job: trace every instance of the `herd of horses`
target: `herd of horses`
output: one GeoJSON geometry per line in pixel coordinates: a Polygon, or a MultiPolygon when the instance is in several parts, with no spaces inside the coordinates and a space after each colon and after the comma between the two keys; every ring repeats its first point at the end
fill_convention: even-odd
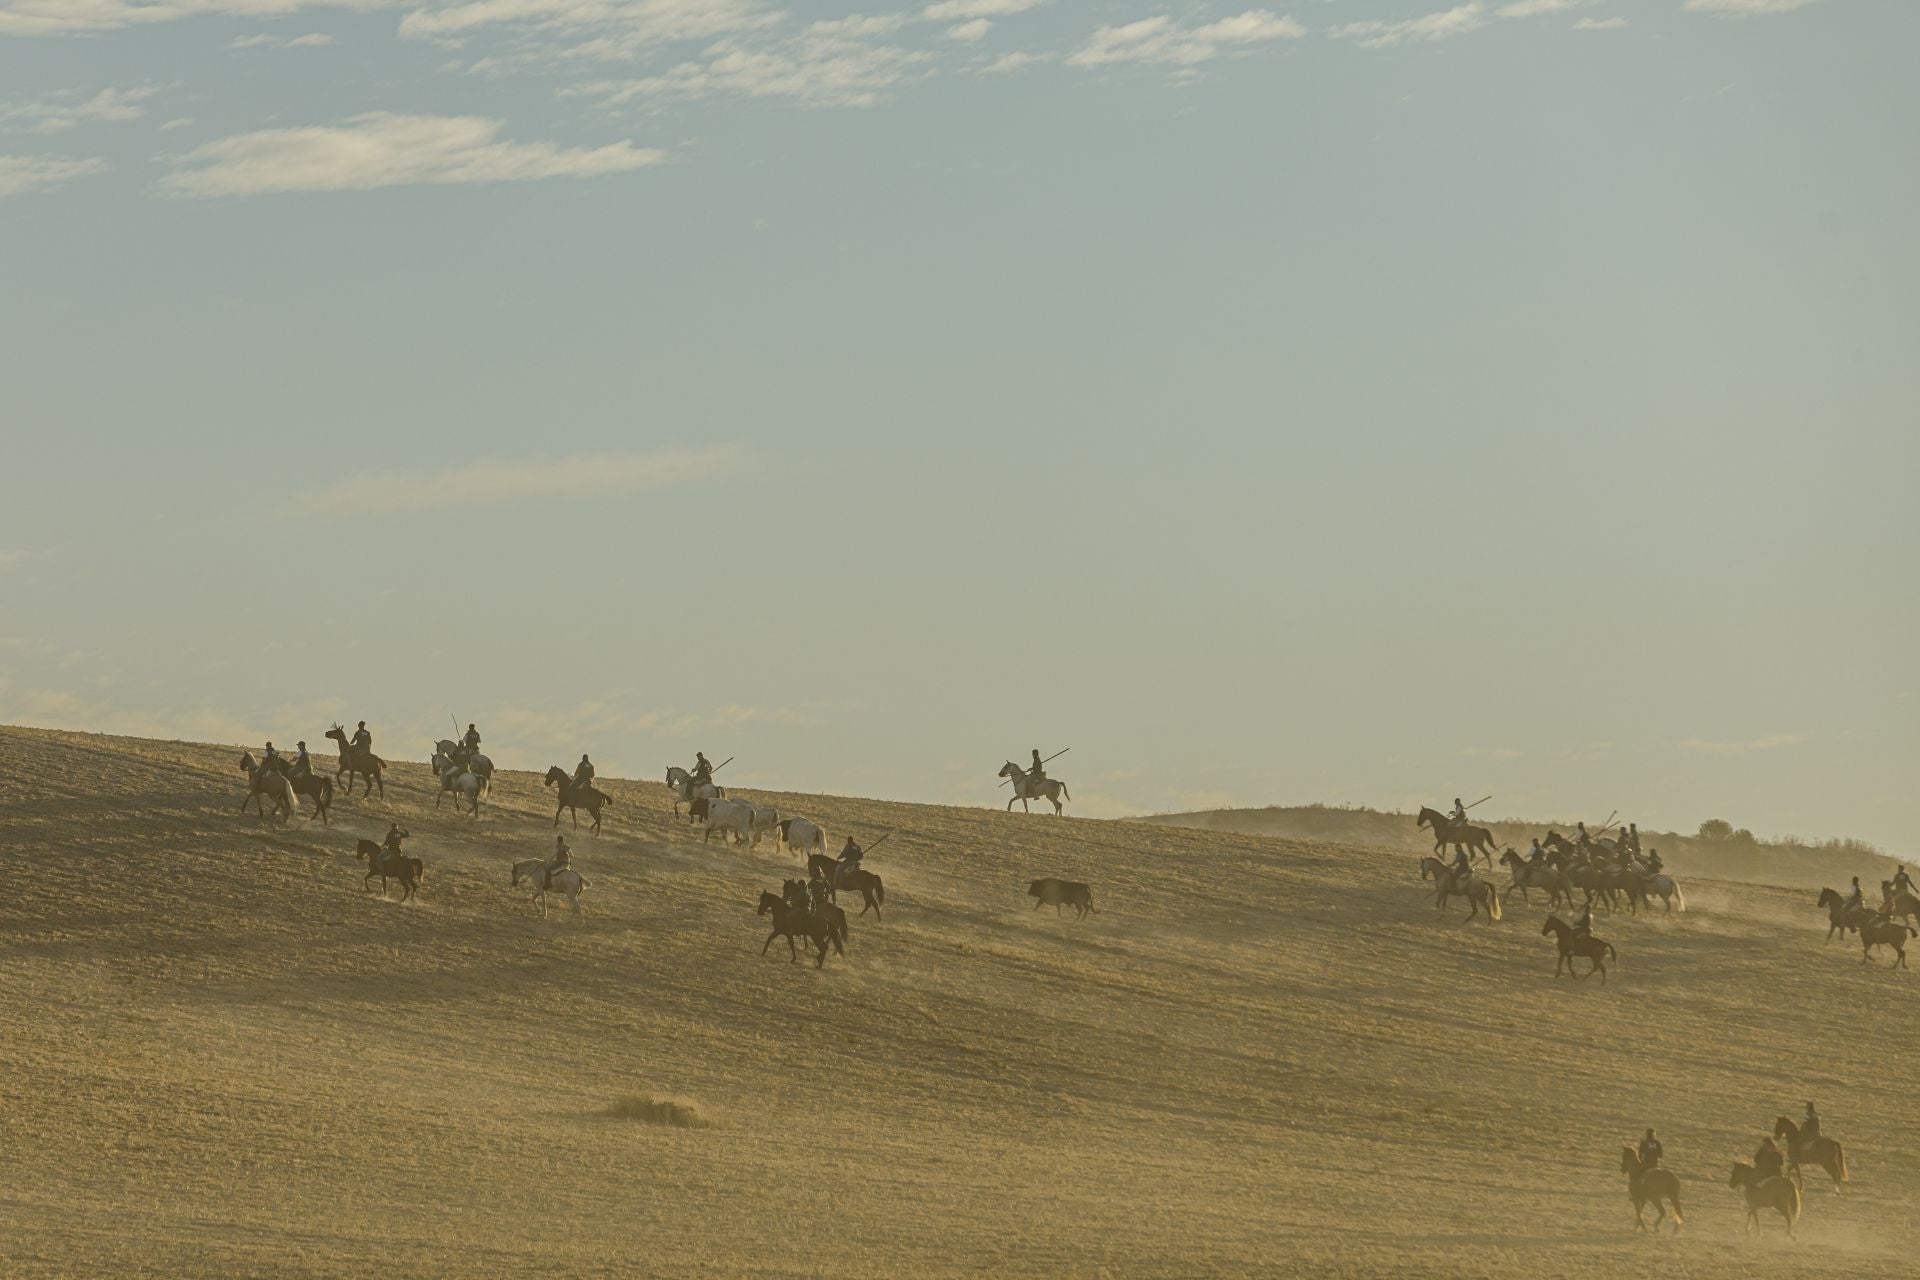
{"type": "Polygon", "coordinates": [[[1883,907],[1877,912],[1863,905],[1850,907],[1844,897],[1832,888],[1822,888],[1815,905],[1827,911],[1830,925],[1826,941],[1831,942],[1837,934],[1843,939],[1850,932],[1858,936],[1863,946],[1863,963],[1870,961],[1877,946],[1891,946],[1895,953],[1894,967],[1908,967],[1905,946],[1909,937],[1920,936],[1920,900],[1910,891],[1896,889],[1892,881],[1882,881],[1883,907]]]}
{"type": "MultiPolygon", "coordinates": [[[[1786,1116],[1777,1116],[1771,1134],[1774,1141],[1785,1144],[1772,1156],[1777,1168],[1784,1162],[1782,1173],[1759,1168],[1753,1161],[1737,1160],[1731,1166],[1728,1185],[1741,1192],[1746,1212],[1746,1232],[1760,1231],[1764,1212],[1778,1213],[1790,1238],[1794,1236],[1804,1207],[1804,1166],[1815,1166],[1825,1171],[1836,1194],[1849,1180],[1846,1154],[1841,1142],[1821,1135],[1804,1136],[1799,1126],[1786,1116]]],[[[1679,1176],[1672,1170],[1644,1163],[1636,1147],[1621,1145],[1620,1171],[1627,1177],[1629,1194],[1639,1229],[1658,1233],[1661,1224],[1670,1216],[1677,1232],[1683,1225],[1679,1176]],[[1652,1206],[1657,1212],[1650,1229],[1643,1211],[1652,1206]]]]}

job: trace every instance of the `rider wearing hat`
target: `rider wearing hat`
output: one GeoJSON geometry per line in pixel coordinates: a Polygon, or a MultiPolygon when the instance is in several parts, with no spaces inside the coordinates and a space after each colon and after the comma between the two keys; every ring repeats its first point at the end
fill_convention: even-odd
{"type": "Polygon", "coordinates": [[[289,776],[297,778],[311,775],[311,764],[307,749],[306,743],[302,740],[297,743],[298,752],[291,765],[289,776]]]}
{"type": "Polygon", "coordinates": [[[827,902],[832,888],[817,866],[811,869],[806,887],[808,898],[808,907],[811,912],[819,913],[827,902]]]}

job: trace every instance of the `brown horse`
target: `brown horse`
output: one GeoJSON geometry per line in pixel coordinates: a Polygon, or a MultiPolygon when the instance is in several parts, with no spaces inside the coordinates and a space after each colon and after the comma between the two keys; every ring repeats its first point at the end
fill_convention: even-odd
{"type": "Polygon", "coordinates": [[[844,911],[829,903],[818,914],[793,904],[773,893],[762,891],[757,914],[763,916],[772,915],[773,929],[763,947],[763,957],[775,938],[785,935],[789,943],[791,961],[797,963],[798,953],[794,941],[796,935],[808,938],[818,950],[816,968],[823,967],[829,945],[844,958],[847,929],[844,911]]]}
{"type": "Polygon", "coordinates": [[[1821,1136],[1803,1140],[1797,1125],[1784,1115],[1776,1118],[1773,1136],[1786,1139],[1788,1172],[1796,1184],[1804,1185],[1800,1168],[1801,1162],[1816,1164],[1828,1173],[1837,1194],[1839,1185],[1849,1181],[1846,1157],[1841,1144],[1836,1140],[1821,1136]]]}
{"type": "Polygon", "coordinates": [[[275,812],[281,814],[284,820],[289,820],[293,812],[298,809],[298,801],[292,785],[284,775],[274,770],[258,764],[250,751],[245,751],[240,759],[239,766],[250,778],[250,790],[242,806],[242,814],[250,803],[255,804],[262,818],[267,818],[265,803],[270,798],[275,812]]]}
{"type": "Polygon", "coordinates": [[[1658,1214],[1651,1230],[1657,1235],[1661,1223],[1668,1215],[1669,1204],[1676,1232],[1682,1227],[1679,1179],[1671,1170],[1644,1167],[1634,1146],[1623,1144],[1621,1148],[1621,1171],[1628,1179],[1630,1198],[1634,1206],[1639,1229],[1646,1230],[1647,1226],[1642,1215],[1644,1204],[1653,1203],[1658,1214]]]}
{"type": "Polygon", "coordinates": [[[844,868],[833,858],[820,853],[808,857],[809,872],[817,871],[828,881],[831,894],[837,901],[837,888],[844,887],[861,892],[865,900],[860,916],[872,909],[878,919],[884,899],[884,888],[880,877],[857,866],[844,868]]]}
{"type": "MultiPolygon", "coordinates": [[[[357,843],[356,858],[367,862],[369,869],[363,880],[363,887],[367,887],[374,876],[379,875],[382,881],[382,896],[388,894],[388,878],[398,879],[403,887],[402,903],[413,898],[418,884],[424,880],[424,862],[421,858],[404,856],[396,849],[390,850],[373,841],[362,838],[357,843]]],[[[401,839],[408,833],[400,832],[401,839]]]]}
{"type": "Polygon", "coordinates": [[[1450,817],[1430,807],[1423,807],[1418,814],[1417,828],[1431,828],[1435,839],[1433,852],[1438,855],[1446,845],[1451,845],[1456,853],[1464,851],[1479,855],[1490,872],[1493,868],[1492,850],[1496,847],[1493,835],[1488,828],[1462,823],[1456,825],[1450,817]]]}
{"type": "Polygon", "coordinates": [[[1891,881],[1882,881],[1883,913],[1893,919],[1907,919],[1920,926],[1920,898],[1905,890],[1896,891],[1891,881]]]}
{"type": "Polygon", "coordinates": [[[336,723],[324,736],[338,743],[339,759],[335,777],[346,775],[349,798],[353,793],[354,778],[358,776],[366,780],[366,794],[371,795],[377,783],[380,795],[384,800],[384,760],[367,750],[352,748],[342,726],[336,723]]]}
{"type": "Polygon", "coordinates": [[[1465,922],[1469,922],[1484,910],[1489,924],[1503,918],[1500,895],[1494,885],[1468,873],[1464,884],[1459,884],[1459,875],[1447,864],[1431,856],[1421,858],[1422,880],[1433,879],[1437,884],[1436,909],[1443,910],[1451,896],[1463,896],[1470,902],[1470,912],[1465,922]]]}
{"type": "Polygon", "coordinates": [[[1747,1208],[1747,1231],[1751,1233],[1760,1229],[1760,1210],[1771,1208],[1778,1212],[1785,1221],[1790,1239],[1795,1235],[1795,1224],[1801,1212],[1801,1191],[1793,1182],[1784,1177],[1760,1175],[1752,1165],[1744,1161],[1733,1163],[1729,1185],[1742,1190],[1747,1208]]]}
{"type": "Polygon", "coordinates": [[[1858,925],[1858,933],[1863,944],[1863,963],[1869,962],[1874,947],[1885,944],[1893,947],[1896,953],[1895,967],[1908,967],[1905,946],[1908,936],[1920,933],[1901,921],[1881,920],[1876,918],[1858,925]]]}
{"type": "Polygon", "coordinates": [[[1585,980],[1597,972],[1602,976],[1603,986],[1608,979],[1604,957],[1611,957],[1618,963],[1617,954],[1611,944],[1591,935],[1577,935],[1572,927],[1556,916],[1549,916],[1542,926],[1541,936],[1555,936],[1558,949],[1555,977],[1560,976],[1563,964],[1569,975],[1585,980]],[[1590,959],[1592,966],[1587,975],[1579,975],[1574,968],[1573,961],[1576,956],[1590,959]]]}
{"type": "Polygon", "coordinates": [[[572,811],[574,829],[578,828],[577,807],[588,807],[591,821],[590,834],[598,834],[601,826],[600,808],[612,806],[612,798],[588,784],[576,786],[569,775],[557,766],[551,766],[544,777],[544,784],[558,787],[558,802],[553,826],[558,827],[562,811],[572,811]]]}
{"type": "Polygon", "coordinates": [[[1831,943],[1837,931],[1843,939],[1846,933],[1856,931],[1860,924],[1871,918],[1872,913],[1864,907],[1847,908],[1843,896],[1828,886],[1821,890],[1817,899],[1817,906],[1826,909],[1829,915],[1830,927],[1826,940],[1831,943]]]}

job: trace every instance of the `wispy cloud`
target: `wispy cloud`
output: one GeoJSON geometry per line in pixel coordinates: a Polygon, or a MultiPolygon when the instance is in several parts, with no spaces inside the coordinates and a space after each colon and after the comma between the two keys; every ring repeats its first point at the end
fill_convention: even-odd
{"type": "Polygon", "coordinates": [[[133,26],[149,26],[214,15],[245,17],[279,16],[305,8],[361,9],[375,7],[381,0],[0,0],[0,36],[51,36],[96,34],[133,26]]]}
{"type": "Polygon", "coordinates": [[[334,42],[334,36],[322,33],[309,33],[289,38],[277,35],[261,33],[235,37],[229,44],[229,48],[239,50],[255,48],[298,48],[331,46],[334,42]]]}
{"type": "Polygon", "coordinates": [[[599,33],[594,42],[576,49],[585,56],[628,58],[674,43],[706,40],[777,25],[786,15],[762,0],[473,0],[463,0],[459,3],[424,6],[408,12],[399,25],[400,36],[446,41],[489,26],[514,26],[546,32],[599,33]]]}
{"type": "Polygon", "coordinates": [[[1334,27],[1328,32],[1333,38],[1353,40],[1363,48],[1378,48],[1413,42],[1433,42],[1471,33],[1485,25],[1486,7],[1477,1],[1446,10],[1399,21],[1369,20],[1353,22],[1334,27]]]}
{"type": "Polygon", "coordinates": [[[1525,18],[1567,11],[1596,5],[1600,0],[1514,0],[1501,6],[1497,11],[1499,16],[1509,18],[1525,18]]]}
{"type": "Polygon", "coordinates": [[[1515,748],[1500,746],[1497,747],[1466,747],[1460,749],[1460,754],[1469,757],[1503,760],[1519,759],[1523,753],[1515,748]]]}
{"type": "Polygon", "coordinates": [[[138,86],[130,89],[105,88],[84,100],[72,92],[54,94],[41,101],[0,105],[0,127],[44,134],[62,132],[86,123],[121,123],[140,119],[145,113],[144,102],[160,91],[159,86],[138,86]]]}
{"type": "Polygon", "coordinates": [[[1588,31],[1608,31],[1622,29],[1629,25],[1628,19],[1616,16],[1604,18],[1579,18],[1573,25],[1575,30],[1588,31]]]}
{"type": "Polygon", "coordinates": [[[1046,63],[1054,60],[1054,54],[1023,51],[1014,51],[1003,54],[979,69],[981,74],[1004,74],[1029,66],[1046,63]]]}
{"type": "Polygon", "coordinates": [[[1679,743],[1681,749],[1716,754],[1738,754],[1775,749],[1798,744],[1802,739],[1796,734],[1771,734],[1744,741],[1713,741],[1697,739],[1688,739],[1679,743]]]}
{"type": "Polygon", "coordinates": [[[982,39],[989,31],[993,24],[989,19],[977,18],[948,27],[944,33],[946,39],[964,43],[975,43],[982,39]]]}
{"type": "Polygon", "coordinates": [[[338,125],[264,130],[236,135],[202,145],[179,158],[177,171],[159,181],[159,190],[179,196],[210,197],[308,191],[364,190],[401,185],[477,183],[590,177],[633,170],[662,162],[665,153],[623,141],[595,148],[564,148],[548,142],[514,142],[497,139],[503,122],[479,117],[417,116],[369,112],[338,125]]]}
{"type": "Polygon", "coordinates": [[[1043,0],[938,0],[938,2],[927,5],[921,15],[930,22],[950,22],[1011,16],[1039,7],[1043,0]]]}
{"type": "Polygon", "coordinates": [[[347,511],[380,512],[561,494],[572,495],[634,492],[726,471],[741,464],[749,455],[736,445],[713,448],[642,453],[611,453],[513,459],[486,459],[440,471],[403,472],[385,471],[360,473],[296,500],[296,508],[307,515],[347,511]]]}
{"type": "Polygon", "coordinates": [[[1791,12],[1810,6],[1817,0],[1686,0],[1684,8],[1689,11],[1713,13],[1731,17],[1743,17],[1791,12]]]}
{"type": "Polygon", "coordinates": [[[734,40],[720,40],[706,50],[702,60],[684,62],[657,74],[628,81],[592,83],[573,91],[599,96],[606,105],[693,100],[718,95],[784,99],[806,107],[870,107],[885,99],[899,85],[924,74],[933,55],[921,50],[810,30],[794,37],[768,44],[750,45],[734,40]]]}
{"type": "Polygon", "coordinates": [[[1274,41],[1300,39],[1308,30],[1294,19],[1263,10],[1248,10],[1239,15],[1196,27],[1185,27],[1165,14],[1123,25],[1101,27],[1067,61],[1073,65],[1090,66],[1124,63],[1151,63],[1192,66],[1246,46],[1274,41]]]}
{"type": "Polygon", "coordinates": [[[100,172],[107,168],[107,161],[98,157],[87,158],[43,155],[0,155],[0,197],[50,190],[76,178],[100,172]]]}

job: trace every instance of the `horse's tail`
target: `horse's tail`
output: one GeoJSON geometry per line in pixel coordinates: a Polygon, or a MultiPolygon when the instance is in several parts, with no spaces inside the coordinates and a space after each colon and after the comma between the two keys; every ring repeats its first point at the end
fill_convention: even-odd
{"type": "Polygon", "coordinates": [[[1490,885],[1488,886],[1489,912],[1491,919],[1497,921],[1502,919],[1502,911],[1499,893],[1490,885]]]}
{"type": "Polygon", "coordinates": [[[873,884],[876,904],[884,905],[884,886],[879,876],[873,875],[873,884]]]}
{"type": "Polygon", "coordinates": [[[1681,1210],[1680,1197],[1681,1191],[1678,1179],[1676,1175],[1672,1180],[1668,1198],[1672,1216],[1677,1227],[1684,1224],[1681,1210]]]}
{"type": "Polygon", "coordinates": [[[1686,904],[1684,895],[1677,882],[1675,882],[1674,893],[1673,897],[1678,910],[1682,912],[1686,912],[1686,904]]]}
{"type": "Polygon", "coordinates": [[[1842,1183],[1849,1182],[1848,1171],[1844,1148],[1838,1141],[1833,1141],[1834,1148],[1835,1168],[1837,1172],[1837,1181],[1842,1183]]]}
{"type": "Polygon", "coordinates": [[[1060,782],[1060,786],[1062,797],[1070,801],[1071,797],[1064,782],[1060,782]]]}
{"type": "Polygon", "coordinates": [[[332,798],[333,787],[332,780],[323,776],[319,778],[321,786],[320,799],[323,807],[330,806],[332,798]]]}

